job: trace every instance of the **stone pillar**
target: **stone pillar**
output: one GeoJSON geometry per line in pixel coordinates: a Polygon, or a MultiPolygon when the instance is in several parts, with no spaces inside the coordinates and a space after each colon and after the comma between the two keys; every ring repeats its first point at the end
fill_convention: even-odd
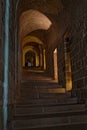
{"type": "Polygon", "coordinates": [[[51,50],[47,50],[46,48],[46,59],[47,67],[46,65],[47,74],[53,78],[54,78],[54,65],[53,52],[51,50]]]}
{"type": "Polygon", "coordinates": [[[57,82],[58,80],[58,63],[57,65],[58,61],[57,63],[58,59],[57,54],[58,56],[57,52],[57,48],[56,48],[53,53],[54,59],[54,78],[57,82]]]}
{"type": "Polygon", "coordinates": [[[46,70],[46,51],[47,50],[43,49],[43,62],[44,70],[46,70]]]}
{"type": "Polygon", "coordinates": [[[42,59],[42,50],[41,46],[39,46],[40,52],[40,60],[39,58],[40,65],[41,69],[42,67],[42,62],[43,64],[42,59]]]}
{"type": "Polygon", "coordinates": [[[65,60],[65,71],[66,85],[66,91],[71,91],[72,89],[72,82],[71,71],[71,67],[70,54],[70,44],[69,37],[65,37],[64,42],[64,46],[65,60]]]}
{"type": "Polygon", "coordinates": [[[61,40],[58,44],[58,80],[59,84],[63,86],[65,88],[66,88],[66,84],[65,86],[66,83],[65,72],[65,59],[64,46],[64,40],[61,40]]]}

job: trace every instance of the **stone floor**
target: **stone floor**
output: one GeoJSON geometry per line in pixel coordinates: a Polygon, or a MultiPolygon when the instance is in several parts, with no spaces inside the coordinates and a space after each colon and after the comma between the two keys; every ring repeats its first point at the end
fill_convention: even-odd
{"type": "Polygon", "coordinates": [[[77,129],[82,130],[86,130],[87,126],[87,115],[86,108],[84,103],[80,104],[78,103],[77,98],[73,98],[64,91],[65,89],[52,79],[52,77],[47,77],[44,72],[37,71],[31,72],[33,71],[29,71],[23,70],[22,74],[23,74],[21,83],[20,92],[20,97],[15,106],[14,112],[13,114],[13,118],[9,125],[10,126],[9,129],[12,130],[34,130],[32,129],[39,130],[75,130],[77,129]]]}

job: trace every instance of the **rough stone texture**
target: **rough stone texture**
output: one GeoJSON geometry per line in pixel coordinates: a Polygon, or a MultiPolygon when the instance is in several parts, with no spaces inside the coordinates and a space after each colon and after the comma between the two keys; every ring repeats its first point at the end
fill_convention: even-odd
{"type": "MultiPolygon", "coordinates": [[[[32,8],[37,10],[37,9],[46,15],[52,21],[53,25],[47,32],[43,33],[43,35],[39,34],[39,30],[37,35],[35,36],[39,35],[42,40],[48,44],[45,46],[47,50],[47,56],[46,54],[47,64],[47,71],[49,75],[53,76],[53,50],[58,47],[58,64],[59,84],[63,87],[65,87],[66,79],[65,75],[66,75],[65,67],[65,63],[64,42],[64,34],[69,30],[71,34],[70,49],[71,66],[72,72],[72,79],[73,87],[72,92],[73,96],[77,96],[79,100],[84,100],[87,96],[87,9],[86,4],[87,6],[87,0],[81,0],[83,1],[76,0],[55,0],[55,2],[49,0],[48,2],[44,0],[40,2],[40,0],[36,1],[36,0],[29,1],[26,4],[26,0],[20,0],[19,3],[20,1],[17,11],[16,9],[17,5],[17,0],[10,0],[10,6],[11,4],[10,11],[10,21],[9,26],[10,24],[9,33],[9,83],[9,90],[8,88],[9,96],[9,104],[13,104],[16,96],[17,96],[19,91],[18,84],[20,83],[21,73],[20,68],[21,64],[20,61],[21,57],[20,52],[20,43],[18,43],[18,35],[19,25],[18,20],[21,13],[22,12],[28,9],[32,8]],[[58,3],[60,3],[61,7],[56,5],[58,5],[58,3]],[[61,1],[62,1],[63,4],[61,4],[61,1]],[[43,9],[42,7],[43,4],[43,9]]],[[[2,88],[3,84],[4,66],[4,22],[5,4],[5,0],[0,0],[0,103],[2,100],[2,94],[3,90],[2,88]]],[[[34,33],[35,32],[30,33],[33,35],[34,33]]],[[[8,111],[13,111],[11,110],[10,110],[8,111]]]]}
{"type": "MultiPolygon", "coordinates": [[[[61,24],[69,28],[66,30],[67,32],[70,27],[70,31],[72,35],[71,37],[70,46],[70,53],[71,61],[72,75],[73,87],[73,91],[75,91],[75,93],[74,94],[78,96],[80,98],[87,97],[87,95],[82,93],[87,93],[84,91],[87,91],[85,88],[87,88],[87,61],[87,42],[87,11],[86,6],[87,2],[85,0],[81,2],[77,1],[70,1],[66,0],[68,1],[63,1],[63,5],[65,6],[65,11],[66,13],[69,12],[68,17],[66,17],[67,20],[70,19],[70,22],[68,22],[68,26],[64,23],[65,21],[61,24]]],[[[64,49],[63,45],[64,43],[63,38],[62,36],[62,41],[58,46],[59,53],[58,58],[59,82],[60,84],[61,82],[64,87],[65,85],[65,73],[64,69],[65,69],[64,53],[64,49]]],[[[60,11],[59,17],[60,16],[62,15],[60,11]]],[[[61,16],[60,18],[62,18],[61,16]]]]}
{"type": "MultiPolygon", "coordinates": [[[[70,0],[71,1],[67,0],[66,1],[62,0],[62,4],[63,4],[59,10],[58,12],[58,10],[56,7],[51,13],[49,10],[53,9],[50,5],[50,7],[48,11],[48,6],[47,5],[43,11],[41,11],[43,9],[41,7],[40,9],[40,4],[41,6],[43,2],[43,8],[46,1],[40,2],[38,1],[35,5],[35,1],[31,1],[30,4],[26,4],[26,3],[27,2],[21,1],[19,2],[18,15],[19,16],[21,12],[32,7],[32,8],[37,9],[37,8],[42,12],[47,13],[47,14],[52,21],[53,19],[56,26],[54,27],[59,29],[56,30],[60,32],[57,34],[57,38],[55,42],[56,43],[52,43],[53,38],[52,40],[50,40],[46,39],[48,43],[54,44],[55,47],[54,48],[58,46],[58,50],[59,50],[58,54],[58,58],[59,82],[64,88],[65,86],[65,63],[64,46],[63,48],[64,41],[63,34],[67,31],[66,28],[70,28],[71,30],[72,35],[72,39],[70,47],[70,51],[72,70],[73,89],[73,90],[77,91],[77,89],[82,88],[83,88],[87,87],[87,83],[86,78],[87,80],[87,73],[86,75],[87,69],[87,65],[86,58],[87,60],[86,48],[87,48],[86,44],[87,39],[86,36],[87,32],[86,34],[87,27],[86,23],[87,19],[86,12],[86,0],[81,1],[81,2],[78,0],[74,1],[70,0]],[[63,10],[64,11],[60,11],[60,10],[63,10]],[[22,2],[23,2],[25,3],[23,4],[22,2]],[[63,8],[63,7],[64,5],[64,10],[63,8]],[[57,17],[59,18],[54,18],[57,17]]],[[[50,65],[51,67],[50,68],[48,64],[48,67],[47,67],[50,73],[50,70],[53,70],[51,65],[50,65]]],[[[53,35],[48,33],[47,36],[50,39],[53,35]]],[[[54,6],[55,6],[55,4],[50,3],[54,6]]],[[[49,55],[48,53],[48,57],[50,57],[49,55]]],[[[16,1],[13,2],[16,3],[16,1]]],[[[52,48],[52,46],[49,47],[52,48]]],[[[49,59],[51,58],[46,58],[49,59]]],[[[50,64],[53,62],[49,63],[50,64]]],[[[59,3],[61,3],[60,1],[59,3]]],[[[15,3],[14,5],[16,5],[15,3]]]]}
{"type": "MultiPolygon", "coordinates": [[[[71,50],[71,55],[72,71],[73,85],[73,89],[77,90],[75,91],[79,90],[81,94],[82,88],[86,89],[85,88],[87,87],[86,80],[85,80],[87,76],[87,72],[86,57],[87,53],[86,55],[87,51],[86,52],[87,48],[87,15],[85,5],[86,4],[84,0],[81,4],[80,2],[78,7],[80,8],[75,9],[75,12],[73,9],[72,25],[72,35],[71,50]]],[[[81,95],[80,96],[81,98],[81,95]]]]}
{"type": "MultiPolygon", "coordinates": [[[[72,35],[71,50],[71,57],[72,69],[73,87],[75,89],[79,88],[83,88],[87,87],[87,80],[86,82],[87,76],[86,74],[87,70],[87,58],[86,54],[87,44],[86,46],[87,38],[86,39],[87,31],[87,27],[86,18],[87,20],[86,11],[86,7],[85,9],[86,2],[85,0],[81,3],[80,4],[78,0],[76,2],[74,1],[72,5],[72,2],[67,0],[65,3],[63,0],[63,4],[66,8],[67,6],[66,11],[70,13],[69,15],[73,17],[70,17],[72,22],[68,24],[73,28],[72,31],[72,35]],[[76,6],[78,3],[79,7],[77,9],[76,6]],[[73,6],[74,3],[75,6],[73,6]]],[[[10,53],[9,51],[10,56],[10,60],[9,62],[10,68],[9,66],[10,71],[9,72],[10,86],[12,86],[15,78],[15,73],[14,75],[15,69],[15,51],[16,53],[15,48],[16,44],[15,46],[14,32],[15,34],[15,23],[14,25],[15,18],[14,20],[15,14],[15,0],[13,4],[13,1],[11,5],[13,5],[10,9],[10,43],[9,48],[10,46],[10,53]]],[[[59,81],[64,87],[65,81],[65,74],[64,70],[65,66],[63,46],[63,40],[62,38],[62,43],[59,43],[58,48],[59,52],[58,58],[59,57],[58,61],[59,73],[59,81]]],[[[3,40],[4,38],[2,37],[4,36],[0,36],[0,40],[1,44],[0,43],[0,48],[2,51],[0,51],[0,56],[2,56],[3,49],[3,40]]],[[[2,33],[3,32],[3,30],[4,28],[2,23],[4,23],[4,19],[1,15],[0,23],[0,27],[2,33]]],[[[0,75],[1,81],[2,83],[3,75],[3,67],[1,67],[0,71],[0,75]]],[[[3,7],[1,8],[0,9],[0,15],[4,13],[3,6],[4,6],[3,1],[0,5],[3,7]]],[[[53,14],[55,13],[57,16],[57,12],[58,10],[54,10],[54,12],[51,12],[49,13],[53,14]],[[55,12],[56,11],[56,14],[55,12]]],[[[0,58],[1,65],[3,66],[3,58],[0,58]]],[[[62,14],[60,11],[59,15],[59,18],[63,18],[61,17],[60,17],[62,14]]],[[[32,5],[33,8],[34,4],[34,3],[30,5],[32,5]]],[[[67,25],[65,23],[63,27],[67,25]]],[[[47,10],[45,9],[44,11],[46,12],[47,10]]],[[[4,34],[1,33],[1,34],[2,35],[4,34]]],[[[38,3],[37,6],[38,8],[38,3]]],[[[67,19],[68,21],[68,16],[67,19]]],[[[64,29],[63,31],[65,31],[64,29]]],[[[59,42],[59,40],[57,41],[59,42]]],[[[49,42],[51,42],[50,40],[49,42]]],[[[51,6],[50,7],[51,9],[51,6]]],[[[61,20],[60,21],[61,23],[61,20]]]]}
{"type": "Polygon", "coordinates": [[[14,95],[15,97],[14,93],[15,89],[14,91],[15,85],[15,45],[16,47],[15,42],[15,38],[14,40],[15,36],[15,14],[14,9],[15,11],[13,1],[9,1],[11,2],[10,5],[10,18],[9,23],[10,21],[9,27],[10,25],[9,30],[9,75],[8,73],[9,77],[9,86],[8,91],[9,95],[8,93],[9,97],[8,96],[9,101],[8,101],[11,105],[14,101],[14,95]]]}
{"type": "Polygon", "coordinates": [[[66,87],[65,82],[66,84],[65,77],[65,61],[64,48],[64,40],[61,40],[63,41],[59,43],[58,46],[58,70],[59,84],[63,85],[62,86],[62,87],[66,87]]]}

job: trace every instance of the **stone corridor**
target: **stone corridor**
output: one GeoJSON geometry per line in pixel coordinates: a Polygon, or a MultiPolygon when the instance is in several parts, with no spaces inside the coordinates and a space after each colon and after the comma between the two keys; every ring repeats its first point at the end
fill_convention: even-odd
{"type": "Polygon", "coordinates": [[[0,0],[0,130],[64,130],[87,130],[87,0],[30,0],[0,0]]]}
{"type": "Polygon", "coordinates": [[[15,106],[12,119],[9,122],[9,128],[7,129],[16,130],[29,130],[33,129],[41,130],[45,129],[48,130],[52,129],[53,130],[61,129],[59,130],[67,129],[67,130],[71,129],[71,130],[79,128],[80,130],[81,128],[80,127],[81,123],[83,128],[85,127],[85,123],[87,123],[87,113],[85,110],[86,108],[84,103],[80,103],[79,105],[77,98],[75,97],[71,97],[71,95],[65,92],[65,89],[61,87],[63,86],[58,85],[58,83],[50,77],[49,77],[44,73],[46,72],[28,70],[28,71],[23,69],[23,79],[21,83],[20,90],[20,97],[17,101],[15,105],[15,106]]]}

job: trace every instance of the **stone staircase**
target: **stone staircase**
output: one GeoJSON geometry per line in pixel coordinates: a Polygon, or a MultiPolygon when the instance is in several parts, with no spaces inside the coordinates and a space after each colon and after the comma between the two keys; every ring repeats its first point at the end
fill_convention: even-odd
{"type": "Polygon", "coordinates": [[[44,77],[42,78],[41,79],[34,75],[34,77],[30,77],[31,79],[30,81],[28,76],[28,80],[24,80],[21,82],[21,86],[20,91],[21,95],[19,101],[18,101],[14,110],[13,118],[9,130],[75,130],[77,129],[82,130],[86,130],[87,126],[87,117],[86,108],[85,104],[78,104],[77,99],[78,98],[71,98],[71,96],[64,91],[66,90],[56,83],[49,78],[49,80],[45,79],[44,77]]]}

